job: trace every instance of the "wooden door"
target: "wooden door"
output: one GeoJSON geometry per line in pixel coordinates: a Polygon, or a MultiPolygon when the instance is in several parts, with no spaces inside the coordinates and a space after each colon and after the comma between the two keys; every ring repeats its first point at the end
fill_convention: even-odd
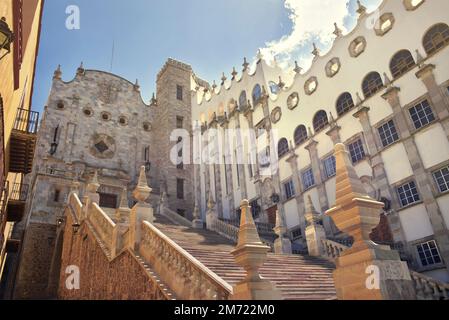
{"type": "Polygon", "coordinates": [[[267,208],[268,222],[269,223],[275,225],[276,223],[276,217],[277,205],[276,205],[272,207],[268,209],[267,208]]]}

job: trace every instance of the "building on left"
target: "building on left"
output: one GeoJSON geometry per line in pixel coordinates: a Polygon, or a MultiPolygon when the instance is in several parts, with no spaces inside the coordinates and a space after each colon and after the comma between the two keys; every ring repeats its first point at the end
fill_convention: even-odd
{"type": "Polygon", "coordinates": [[[0,144],[0,189],[1,193],[0,208],[0,280],[0,295],[4,297],[4,289],[7,285],[4,280],[9,273],[13,280],[13,271],[8,267],[15,258],[21,244],[21,239],[20,228],[16,228],[22,221],[27,195],[27,187],[23,179],[31,170],[34,154],[39,118],[39,113],[32,110],[32,103],[33,87],[39,43],[44,0],[0,0],[0,144]]]}

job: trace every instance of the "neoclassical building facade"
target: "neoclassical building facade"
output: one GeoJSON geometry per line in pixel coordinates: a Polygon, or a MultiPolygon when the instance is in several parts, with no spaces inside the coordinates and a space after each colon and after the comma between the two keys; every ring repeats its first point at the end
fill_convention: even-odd
{"type": "MultiPolygon", "coordinates": [[[[323,55],[314,46],[312,67],[305,72],[297,65],[291,73],[285,72],[276,65],[268,65],[259,54],[255,67],[251,71],[245,58],[242,72],[233,71],[230,79],[223,75],[221,85],[208,87],[198,85],[192,99],[192,118],[200,123],[195,129],[202,132],[204,148],[210,144],[210,129],[216,129],[223,138],[226,129],[254,129],[257,145],[263,140],[268,149],[257,148],[239,135],[233,135],[235,148],[221,153],[215,150],[213,157],[223,159],[214,164],[200,164],[195,171],[195,192],[204,219],[208,208],[208,201],[212,199],[220,219],[227,221],[237,218],[241,199],[249,199],[255,209],[253,214],[260,223],[275,224],[275,212],[279,209],[287,227],[290,240],[299,250],[305,246],[305,204],[309,196],[319,212],[323,213],[335,203],[335,160],[332,149],[339,141],[346,145],[357,173],[370,196],[385,203],[381,224],[372,235],[377,241],[398,245],[415,269],[445,281],[449,281],[449,135],[449,17],[447,13],[449,5],[446,1],[405,1],[384,1],[375,13],[368,14],[363,6],[359,5],[357,26],[346,35],[335,25],[335,40],[330,51],[323,55]],[[271,175],[260,174],[262,161],[267,156],[278,161],[278,169],[271,175]],[[260,128],[276,134],[259,134],[260,128]]],[[[323,223],[328,238],[338,240],[345,238],[328,217],[323,217],[323,223]]]]}

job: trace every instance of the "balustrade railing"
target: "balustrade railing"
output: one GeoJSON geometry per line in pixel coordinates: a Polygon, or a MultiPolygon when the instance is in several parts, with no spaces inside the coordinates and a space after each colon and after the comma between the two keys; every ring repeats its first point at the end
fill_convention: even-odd
{"type": "Polygon", "coordinates": [[[322,255],[326,258],[332,260],[334,260],[339,257],[341,253],[345,250],[349,248],[349,247],[337,242],[327,239],[322,239],[323,250],[322,255]]]}
{"type": "Polygon", "coordinates": [[[28,195],[28,191],[29,187],[27,184],[17,183],[13,183],[11,189],[10,188],[9,200],[18,201],[26,201],[28,195]]]}
{"type": "Polygon", "coordinates": [[[110,251],[113,246],[114,240],[115,242],[114,235],[114,230],[116,227],[116,225],[102,209],[94,202],[89,209],[89,220],[93,226],[95,230],[99,235],[101,239],[105,244],[110,251]]]}
{"type": "Polygon", "coordinates": [[[178,223],[178,224],[186,227],[190,227],[192,226],[192,222],[184,217],[175,212],[168,208],[164,207],[163,208],[161,211],[161,214],[166,216],[171,220],[174,222],[178,223]]]}
{"type": "Polygon", "coordinates": [[[210,228],[211,230],[216,232],[223,236],[224,237],[232,241],[236,242],[238,241],[238,237],[239,227],[236,226],[232,224],[226,223],[226,222],[219,219],[217,217],[213,216],[211,220],[212,222],[210,228]]]}
{"type": "Polygon", "coordinates": [[[13,129],[24,133],[35,134],[36,134],[38,130],[39,118],[39,112],[37,112],[25,109],[20,108],[17,112],[17,115],[15,120],[13,129]]]}
{"type": "Polygon", "coordinates": [[[418,300],[449,300],[449,285],[441,282],[437,280],[416,272],[412,271],[410,273],[415,286],[416,291],[418,300]]]}
{"type": "Polygon", "coordinates": [[[214,273],[195,258],[147,221],[144,221],[142,227],[142,238],[139,249],[140,254],[160,276],[162,280],[174,291],[178,298],[192,300],[227,300],[232,292],[232,288],[229,284],[214,273]]]}

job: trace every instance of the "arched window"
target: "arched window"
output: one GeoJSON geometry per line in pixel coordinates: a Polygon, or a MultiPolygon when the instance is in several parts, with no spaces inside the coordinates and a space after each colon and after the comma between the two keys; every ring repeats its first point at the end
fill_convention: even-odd
{"type": "Polygon", "coordinates": [[[252,92],[253,105],[255,106],[259,101],[259,100],[262,96],[262,92],[261,87],[258,83],[254,88],[252,92]]]}
{"type": "Polygon", "coordinates": [[[313,124],[315,132],[316,133],[317,133],[325,128],[328,124],[328,120],[327,113],[323,110],[321,110],[317,112],[313,119],[313,124]]]}
{"type": "Polygon", "coordinates": [[[246,91],[242,91],[239,98],[239,108],[246,108],[247,104],[247,98],[246,91]]]}
{"type": "Polygon", "coordinates": [[[383,82],[379,73],[377,72],[372,72],[367,75],[363,81],[362,85],[362,89],[366,99],[367,99],[375,94],[380,90],[381,90],[383,86],[383,82]]]}
{"type": "Polygon", "coordinates": [[[390,63],[390,69],[392,74],[394,78],[400,77],[411,69],[412,69],[415,64],[414,58],[410,52],[411,51],[405,50],[401,50],[394,55],[390,63]]]}
{"type": "Polygon", "coordinates": [[[444,24],[443,22],[432,27],[425,35],[423,39],[423,45],[427,54],[429,55],[433,54],[449,44],[449,29],[448,25],[444,24]]]}
{"type": "Polygon", "coordinates": [[[307,135],[307,130],[305,126],[304,125],[300,125],[295,129],[294,134],[294,141],[297,146],[303,143],[307,140],[308,136],[307,135]]]}
{"type": "Polygon", "coordinates": [[[336,109],[338,116],[340,116],[346,113],[351,110],[354,106],[353,98],[352,97],[350,93],[346,92],[345,91],[338,99],[336,105],[336,109]]]}
{"type": "Polygon", "coordinates": [[[288,142],[286,138],[283,138],[279,140],[278,145],[278,157],[280,158],[287,154],[289,150],[288,142]]]}

